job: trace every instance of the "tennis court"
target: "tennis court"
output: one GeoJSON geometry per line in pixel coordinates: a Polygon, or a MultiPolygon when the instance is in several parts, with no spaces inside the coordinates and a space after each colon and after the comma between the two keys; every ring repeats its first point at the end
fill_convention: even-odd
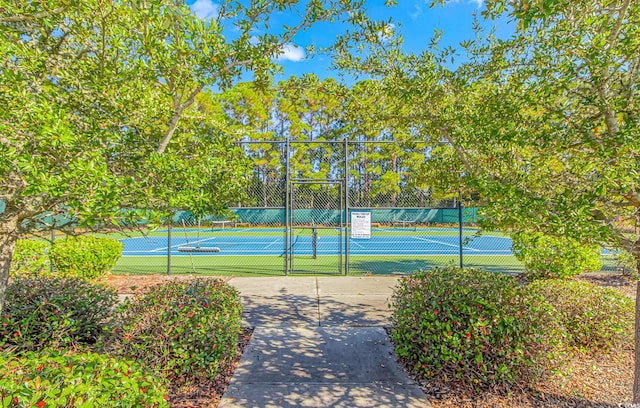
{"type": "MultiPolygon", "coordinates": [[[[287,241],[284,228],[232,224],[223,226],[215,224],[203,228],[173,226],[170,242],[167,229],[150,232],[143,236],[117,236],[124,245],[122,256],[112,271],[116,273],[168,273],[193,273],[213,275],[276,276],[287,273],[318,274],[334,274],[347,273],[351,275],[384,274],[404,274],[437,266],[461,264],[459,228],[443,226],[402,225],[398,226],[382,225],[371,228],[371,238],[351,238],[345,228],[311,228],[307,225],[291,228],[287,241]]],[[[462,253],[465,267],[474,267],[501,272],[516,272],[522,270],[522,265],[512,254],[511,239],[498,232],[476,236],[477,229],[464,227],[462,231],[462,253]]]]}
{"type": "MultiPolygon", "coordinates": [[[[166,236],[126,238],[120,240],[124,245],[123,256],[166,256],[170,250],[172,256],[284,256],[286,247],[284,233],[271,228],[263,229],[249,228],[235,230],[231,229],[201,232],[199,238],[191,231],[188,236],[180,236],[179,231],[175,230],[169,248],[166,236]],[[190,251],[191,247],[199,250],[190,251]],[[212,252],[218,248],[220,252],[212,252]]],[[[455,255],[459,253],[459,239],[456,229],[379,229],[373,231],[370,239],[358,239],[350,238],[348,242],[350,255],[355,256],[438,255],[455,255]]],[[[297,256],[312,256],[314,252],[318,256],[333,256],[345,252],[344,231],[341,238],[339,229],[322,230],[315,240],[309,228],[293,232],[291,239],[291,253],[297,256]]],[[[512,255],[510,238],[494,236],[472,237],[466,234],[462,248],[463,254],[491,256],[512,255]]]]}

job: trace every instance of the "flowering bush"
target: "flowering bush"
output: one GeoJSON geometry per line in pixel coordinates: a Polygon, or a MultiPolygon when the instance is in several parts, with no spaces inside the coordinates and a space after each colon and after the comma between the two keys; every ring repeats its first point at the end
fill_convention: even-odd
{"type": "Polygon", "coordinates": [[[19,357],[8,353],[0,353],[0,364],[3,374],[0,378],[0,406],[10,408],[29,407],[168,407],[167,380],[134,362],[91,353],[73,354],[66,354],[55,352],[39,353],[29,352],[19,357]]]}
{"type": "Polygon", "coordinates": [[[113,267],[121,256],[122,252],[123,244],[116,240],[108,238],[101,238],[90,236],[77,236],[55,241],[50,252],[50,256],[53,263],[56,274],[64,276],[77,276],[92,279],[101,277],[113,267]]]}
{"type": "Polygon", "coordinates": [[[631,299],[611,289],[602,287],[585,282],[558,280],[542,280],[531,283],[527,288],[533,293],[541,295],[554,306],[559,313],[561,323],[568,335],[569,344],[589,352],[606,351],[621,347],[632,347],[633,339],[634,313],[634,304],[631,299]]]}
{"type": "Polygon", "coordinates": [[[392,298],[392,336],[398,356],[410,362],[418,373],[426,377],[438,376],[446,381],[455,378],[478,386],[512,382],[531,378],[540,370],[545,368],[558,349],[559,330],[554,309],[540,296],[535,296],[522,289],[511,277],[472,269],[435,268],[425,272],[419,272],[400,280],[392,298]]]}
{"type": "Polygon", "coordinates": [[[1,319],[0,334],[0,349],[10,348],[17,351],[41,350],[47,347],[59,349],[95,343],[109,326],[112,313],[118,298],[113,288],[106,285],[90,283],[78,278],[37,278],[20,278],[13,281],[7,286],[4,314],[1,319]]]}
{"type": "Polygon", "coordinates": [[[114,331],[114,352],[136,359],[165,372],[169,376],[180,376],[184,374],[209,378],[213,378],[233,359],[241,329],[241,319],[242,309],[238,291],[222,281],[207,279],[194,279],[189,281],[174,281],[155,286],[147,293],[139,296],[132,301],[124,304],[121,310],[120,327],[114,331]]]}
{"type": "Polygon", "coordinates": [[[512,235],[514,256],[526,266],[526,276],[530,279],[545,279],[568,278],[584,273],[601,270],[602,266],[600,259],[600,248],[596,246],[585,245],[577,241],[567,238],[552,237],[538,232],[521,232],[512,235]]]}

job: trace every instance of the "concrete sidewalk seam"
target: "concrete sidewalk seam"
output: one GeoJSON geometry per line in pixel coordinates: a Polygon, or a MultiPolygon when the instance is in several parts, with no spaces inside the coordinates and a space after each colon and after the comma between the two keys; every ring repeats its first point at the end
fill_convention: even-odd
{"type": "Polygon", "coordinates": [[[316,275],[315,279],[316,287],[317,311],[317,314],[318,322],[317,326],[319,327],[322,325],[321,314],[321,303],[320,299],[319,286],[318,278],[316,275]]]}
{"type": "MultiPolygon", "coordinates": [[[[372,382],[337,382],[304,382],[304,384],[309,385],[334,385],[338,386],[359,385],[378,385],[383,386],[387,385],[408,386],[416,385],[416,382],[400,382],[392,383],[381,381],[374,381],[372,382]]],[[[256,385],[257,384],[268,386],[269,385],[282,385],[282,382],[248,382],[244,383],[240,382],[235,382],[234,385],[235,386],[246,384],[256,385]]]]}

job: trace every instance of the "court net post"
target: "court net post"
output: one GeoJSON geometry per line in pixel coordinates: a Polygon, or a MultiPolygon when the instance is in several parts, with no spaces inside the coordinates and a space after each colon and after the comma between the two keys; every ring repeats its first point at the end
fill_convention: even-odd
{"type": "Polygon", "coordinates": [[[316,222],[312,222],[312,249],[313,259],[317,259],[317,241],[318,237],[317,230],[315,223],[316,222]]]}

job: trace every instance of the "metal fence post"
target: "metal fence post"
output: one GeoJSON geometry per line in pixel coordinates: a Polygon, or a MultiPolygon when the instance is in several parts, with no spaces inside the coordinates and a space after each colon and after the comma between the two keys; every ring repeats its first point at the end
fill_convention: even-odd
{"type": "Polygon", "coordinates": [[[348,140],[345,136],[344,144],[345,142],[345,160],[344,167],[345,165],[344,188],[344,199],[345,207],[344,211],[345,215],[345,276],[348,276],[349,272],[349,196],[350,192],[349,185],[349,159],[348,157],[349,153],[348,140]]]}
{"type": "Polygon", "coordinates": [[[463,269],[463,219],[462,202],[461,197],[459,197],[458,202],[458,211],[459,233],[459,259],[460,269],[463,269]]]}
{"type": "Polygon", "coordinates": [[[290,139],[287,137],[285,145],[285,195],[284,199],[285,213],[284,212],[285,246],[284,250],[285,256],[285,276],[289,276],[291,258],[290,253],[291,248],[290,243],[290,216],[290,196],[291,192],[290,169],[290,139]]]}
{"type": "MultiPolygon", "coordinates": [[[[55,234],[55,229],[52,229],[51,232],[51,247],[52,249],[55,240],[56,232],[55,234]]],[[[54,271],[54,267],[53,262],[51,257],[49,255],[50,271],[52,274],[54,271]]]]}
{"type": "Polygon", "coordinates": [[[171,275],[171,258],[172,236],[172,230],[171,219],[168,224],[167,235],[167,275],[171,275]]]}

